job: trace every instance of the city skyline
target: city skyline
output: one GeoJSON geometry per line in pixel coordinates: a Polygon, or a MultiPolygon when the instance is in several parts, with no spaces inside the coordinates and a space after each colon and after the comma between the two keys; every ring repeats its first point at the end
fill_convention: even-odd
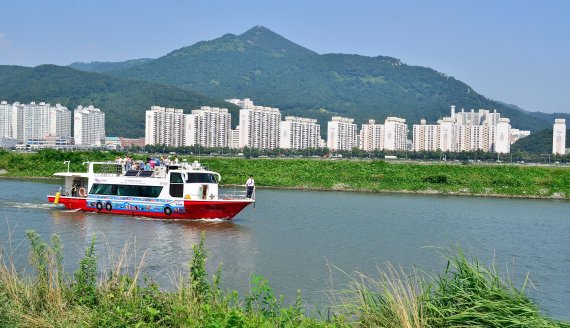
{"type": "Polygon", "coordinates": [[[256,25],[262,25],[292,41],[319,53],[353,53],[368,56],[384,55],[399,58],[406,64],[429,67],[467,83],[476,91],[490,98],[519,106],[525,110],[570,113],[570,102],[565,95],[570,67],[566,61],[570,54],[567,32],[570,28],[570,22],[566,18],[570,10],[570,2],[557,0],[545,4],[537,1],[469,2],[443,1],[434,2],[406,1],[395,3],[363,1],[356,5],[347,1],[329,2],[303,2],[269,3],[250,1],[235,3],[227,1],[200,3],[169,1],[158,3],[147,1],[126,1],[117,3],[108,1],[70,3],[66,1],[46,2],[26,0],[5,4],[4,24],[0,29],[0,64],[30,66],[45,64],[68,65],[76,61],[120,61],[139,58],[157,58],[179,48],[219,37],[226,33],[240,34],[256,25]],[[29,17],[59,18],[38,28],[36,24],[18,24],[29,17]],[[89,21],[96,18],[105,20],[105,24],[89,21]],[[205,24],[216,18],[216,24],[205,24]],[[147,24],[159,20],[162,24],[147,24]]]}

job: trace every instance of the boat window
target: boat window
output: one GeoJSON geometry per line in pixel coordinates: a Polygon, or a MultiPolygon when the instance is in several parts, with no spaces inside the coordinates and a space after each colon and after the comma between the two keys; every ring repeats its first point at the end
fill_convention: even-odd
{"type": "Polygon", "coordinates": [[[187,177],[186,182],[189,183],[212,183],[216,184],[217,182],[217,178],[215,174],[209,173],[187,173],[187,177]]]}
{"type": "Polygon", "coordinates": [[[171,183],[182,183],[184,182],[180,173],[171,173],[170,180],[171,183]]]}
{"type": "Polygon", "coordinates": [[[154,198],[159,197],[163,187],[159,186],[149,186],[127,185],[100,184],[93,184],[91,189],[90,194],[105,195],[131,196],[138,197],[147,197],[154,198]]]}
{"type": "Polygon", "coordinates": [[[109,195],[115,195],[116,193],[116,187],[115,185],[107,184],[93,184],[92,188],[91,189],[90,194],[109,195]]]}
{"type": "Polygon", "coordinates": [[[183,196],[184,186],[182,177],[181,173],[172,173],[171,171],[170,182],[170,188],[169,192],[172,197],[181,197],[183,196]]]}

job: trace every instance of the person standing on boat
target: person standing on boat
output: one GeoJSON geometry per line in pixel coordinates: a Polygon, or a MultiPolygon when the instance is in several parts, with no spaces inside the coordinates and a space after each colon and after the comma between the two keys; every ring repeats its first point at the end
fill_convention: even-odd
{"type": "Polygon", "coordinates": [[[248,198],[252,198],[255,187],[255,182],[252,175],[249,175],[249,177],[246,183],[246,197],[248,198]]]}

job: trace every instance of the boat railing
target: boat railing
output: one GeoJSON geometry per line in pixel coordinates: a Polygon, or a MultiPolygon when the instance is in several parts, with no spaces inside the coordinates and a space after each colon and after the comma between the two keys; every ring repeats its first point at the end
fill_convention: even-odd
{"type": "Polygon", "coordinates": [[[218,199],[231,200],[241,200],[248,199],[246,195],[247,194],[245,190],[239,190],[234,187],[234,189],[228,190],[224,190],[224,192],[218,195],[218,199]]]}

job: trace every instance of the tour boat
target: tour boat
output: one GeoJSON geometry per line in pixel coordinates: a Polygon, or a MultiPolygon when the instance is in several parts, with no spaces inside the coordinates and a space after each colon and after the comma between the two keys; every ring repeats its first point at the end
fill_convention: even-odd
{"type": "Polygon", "coordinates": [[[52,195],[48,195],[48,202],[56,204],[60,204],[71,210],[77,210],[110,214],[121,214],[166,219],[231,219],[247,206],[255,201],[241,193],[223,194],[218,194],[218,184],[221,179],[220,173],[210,171],[196,161],[191,164],[185,163],[155,166],[152,170],[127,170],[125,164],[121,164],[106,162],[89,162],[87,172],[80,173],[72,172],[60,172],[53,175],[64,178],[64,185],[52,195]]]}

